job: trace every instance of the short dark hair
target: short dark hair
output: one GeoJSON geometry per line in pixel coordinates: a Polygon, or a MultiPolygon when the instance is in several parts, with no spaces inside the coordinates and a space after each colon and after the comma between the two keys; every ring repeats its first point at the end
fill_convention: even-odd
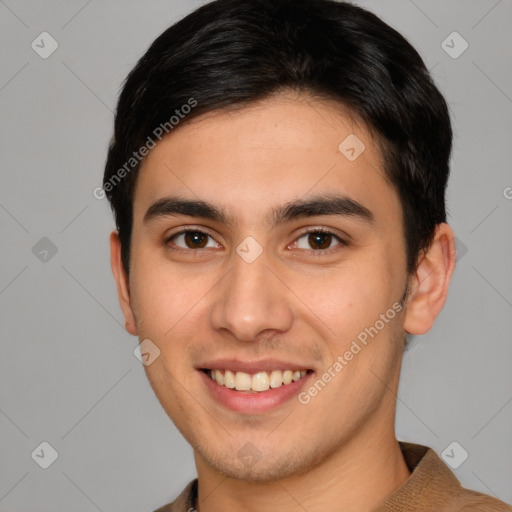
{"type": "Polygon", "coordinates": [[[445,192],[449,171],[452,133],[447,104],[431,78],[419,54],[404,37],[371,12],[346,2],[330,0],[216,0],[202,6],[166,30],[156,39],[126,78],[117,106],[114,131],[105,168],[103,186],[112,207],[121,243],[122,260],[125,270],[129,272],[134,192],[141,159],[138,150],[148,144],[160,126],[169,134],[179,116],[179,127],[201,114],[231,108],[242,108],[286,90],[307,93],[315,97],[336,101],[362,121],[377,137],[384,163],[386,177],[398,192],[403,212],[403,227],[407,250],[407,272],[413,273],[420,255],[432,242],[436,225],[446,221],[445,192]]]}

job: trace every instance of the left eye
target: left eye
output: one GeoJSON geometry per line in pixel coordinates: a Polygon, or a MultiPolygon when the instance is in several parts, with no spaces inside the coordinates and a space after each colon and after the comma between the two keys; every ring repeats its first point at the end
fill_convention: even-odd
{"type": "Polygon", "coordinates": [[[183,231],[174,235],[167,240],[172,242],[179,247],[186,249],[199,249],[215,247],[217,246],[213,240],[213,245],[208,245],[208,238],[212,238],[210,235],[201,231],[194,231],[191,230],[187,231],[183,231]],[[183,245],[178,244],[177,240],[185,244],[183,245]]]}
{"type": "Polygon", "coordinates": [[[318,251],[321,250],[325,250],[331,248],[334,241],[339,242],[334,245],[342,245],[344,242],[337,236],[332,233],[324,231],[314,231],[305,233],[297,239],[296,246],[301,249],[318,251]],[[300,239],[304,239],[303,243],[300,239]]]}

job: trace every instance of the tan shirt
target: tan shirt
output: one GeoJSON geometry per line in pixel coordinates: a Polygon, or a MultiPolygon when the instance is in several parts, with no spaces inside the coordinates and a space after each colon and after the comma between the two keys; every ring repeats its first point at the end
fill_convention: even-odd
{"type": "MultiPolygon", "coordinates": [[[[490,496],[463,488],[453,473],[432,449],[427,447],[410,443],[399,442],[405,461],[411,473],[410,477],[395,491],[382,502],[373,512],[508,512],[512,512],[512,507],[490,496]]],[[[153,512],[188,512],[194,510],[197,497],[197,479],[191,481],[179,496],[172,502],[153,512]]]]}

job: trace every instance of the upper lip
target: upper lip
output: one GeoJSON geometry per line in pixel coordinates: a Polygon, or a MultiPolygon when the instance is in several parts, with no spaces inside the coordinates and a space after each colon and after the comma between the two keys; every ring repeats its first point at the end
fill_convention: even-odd
{"type": "Polygon", "coordinates": [[[310,370],[311,368],[300,363],[296,363],[277,359],[264,359],[256,361],[242,361],[235,359],[217,359],[213,361],[208,361],[198,366],[197,368],[202,370],[206,369],[221,370],[241,371],[247,373],[256,373],[260,371],[265,371],[269,372],[273,370],[310,370]]]}

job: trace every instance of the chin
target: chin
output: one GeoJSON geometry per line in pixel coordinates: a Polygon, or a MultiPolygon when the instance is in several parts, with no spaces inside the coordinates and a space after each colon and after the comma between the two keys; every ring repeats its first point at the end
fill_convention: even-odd
{"type": "Polygon", "coordinates": [[[244,463],[241,456],[235,454],[236,460],[226,458],[224,454],[219,457],[214,456],[210,453],[201,455],[205,462],[217,472],[226,477],[250,483],[261,484],[271,483],[281,480],[297,476],[306,473],[322,461],[323,456],[310,454],[299,453],[295,452],[287,454],[275,454],[270,458],[262,453],[257,460],[244,463]]]}

